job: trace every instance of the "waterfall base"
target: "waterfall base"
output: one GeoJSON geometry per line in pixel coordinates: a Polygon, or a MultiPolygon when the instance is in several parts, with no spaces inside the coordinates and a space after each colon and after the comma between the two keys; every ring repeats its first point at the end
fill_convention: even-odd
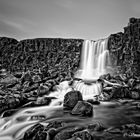
{"type": "Polygon", "coordinates": [[[90,99],[95,97],[96,96],[97,96],[101,94],[101,90],[102,90],[101,84],[94,80],[95,81],[87,80],[83,80],[77,81],[75,80],[73,85],[74,89],[80,91],[82,94],[84,99],[90,99]]]}

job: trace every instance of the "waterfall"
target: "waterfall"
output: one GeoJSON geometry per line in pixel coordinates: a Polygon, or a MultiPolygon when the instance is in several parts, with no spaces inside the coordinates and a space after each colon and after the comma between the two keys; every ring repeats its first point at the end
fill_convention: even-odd
{"type": "Polygon", "coordinates": [[[94,81],[98,79],[100,75],[102,75],[106,73],[107,71],[107,66],[110,65],[109,52],[108,48],[107,47],[108,39],[104,39],[102,40],[94,41],[90,40],[86,40],[84,41],[82,50],[81,54],[81,58],[80,67],[75,76],[78,78],[82,79],[86,81],[94,81]]]}
{"type": "Polygon", "coordinates": [[[111,65],[109,56],[108,43],[108,39],[104,39],[96,41],[89,40],[85,40],[83,44],[81,55],[80,66],[79,70],[76,72],[75,77],[82,80],[78,81],[76,81],[74,82],[74,86],[75,90],[79,90],[83,95],[84,98],[91,98],[94,96],[101,94],[102,89],[101,84],[97,82],[97,78],[98,80],[100,76],[107,73],[108,71],[108,66],[110,66],[111,65]]]}

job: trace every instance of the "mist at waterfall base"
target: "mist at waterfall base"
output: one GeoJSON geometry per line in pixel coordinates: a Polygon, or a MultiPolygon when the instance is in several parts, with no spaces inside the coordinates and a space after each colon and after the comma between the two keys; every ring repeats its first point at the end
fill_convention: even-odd
{"type": "Polygon", "coordinates": [[[127,104],[123,106],[118,102],[103,102],[99,105],[94,105],[94,113],[93,117],[86,117],[74,116],[68,113],[63,111],[63,99],[65,94],[69,91],[73,90],[73,88],[81,91],[84,99],[92,98],[96,95],[100,94],[101,90],[101,86],[100,83],[96,82],[100,75],[106,73],[107,69],[107,65],[106,61],[110,62],[109,61],[109,53],[107,49],[107,40],[101,40],[96,42],[90,41],[85,41],[83,46],[81,64],[79,71],[77,71],[76,76],[82,80],[78,81],[75,81],[71,87],[70,81],[64,81],[58,85],[55,86],[56,91],[50,91],[49,95],[46,95],[46,97],[55,97],[58,99],[53,99],[49,106],[33,107],[29,107],[19,108],[11,115],[7,117],[3,117],[3,114],[1,114],[0,121],[0,140],[17,140],[21,139],[24,135],[25,131],[31,127],[39,122],[40,123],[45,126],[52,121],[57,121],[57,120],[66,122],[68,127],[73,126],[79,126],[83,125],[86,126],[87,124],[96,123],[98,122],[103,124],[108,127],[109,126],[118,126],[122,124],[131,123],[136,117],[133,112],[134,110],[132,105],[131,107],[127,104]],[[129,111],[129,116],[125,113],[129,111]]]}
{"type": "Polygon", "coordinates": [[[81,61],[79,70],[76,72],[75,77],[81,79],[81,81],[75,81],[74,87],[76,88],[74,89],[81,91],[81,92],[86,98],[90,98],[97,95],[101,94],[101,84],[98,82],[97,81],[101,75],[103,75],[110,71],[109,70],[111,66],[111,64],[108,47],[108,37],[107,39],[97,40],[99,41],[86,40],[84,41],[81,54],[81,61]]]}

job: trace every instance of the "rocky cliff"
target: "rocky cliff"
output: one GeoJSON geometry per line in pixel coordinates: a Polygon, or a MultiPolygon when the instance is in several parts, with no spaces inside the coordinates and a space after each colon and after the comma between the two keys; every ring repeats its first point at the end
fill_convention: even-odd
{"type": "Polygon", "coordinates": [[[71,75],[72,73],[70,72],[74,72],[76,71],[79,64],[80,58],[80,51],[82,46],[83,40],[79,39],[65,39],[55,38],[57,39],[51,38],[46,38],[30,39],[19,41],[18,41],[14,39],[5,37],[1,37],[0,40],[0,59],[1,67],[6,69],[12,72],[24,71],[36,69],[37,71],[38,69],[44,74],[45,78],[48,74],[50,76],[56,74],[61,74],[65,76],[71,75]]]}
{"type": "Polygon", "coordinates": [[[109,46],[111,57],[112,60],[114,65],[117,66],[119,72],[121,72],[125,73],[130,76],[140,76],[140,19],[132,18],[130,18],[129,21],[128,25],[125,28],[124,26],[124,31],[123,33],[121,32],[114,34],[110,35],[109,40],[109,46]]]}
{"type": "MultiPolygon", "coordinates": [[[[80,58],[80,54],[83,41],[82,39],[70,39],[50,38],[46,38],[30,39],[18,41],[15,39],[4,37],[0,37],[0,61],[1,67],[6,69],[12,72],[32,70],[35,69],[40,69],[45,76],[59,74],[63,75],[64,77],[69,75],[70,76],[76,71],[79,65],[80,58]]],[[[130,18],[128,25],[124,29],[124,33],[120,32],[115,34],[110,34],[108,44],[113,65],[117,68],[116,72],[126,73],[130,76],[140,76],[140,19],[130,18]]]]}

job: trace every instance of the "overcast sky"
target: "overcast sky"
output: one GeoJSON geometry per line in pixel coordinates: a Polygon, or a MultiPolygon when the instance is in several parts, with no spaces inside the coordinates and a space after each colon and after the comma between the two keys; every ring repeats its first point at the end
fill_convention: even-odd
{"type": "Polygon", "coordinates": [[[44,38],[51,37],[73,38],[94,39],[92,40],[108,37],[112,33],[123,31],[123,27],[126,26],[130,17],[140,17],[140,0],[0,0],[0,36],[6,36],[13,37],[19,39],[31,38],[46,37],[44,38]]]}

